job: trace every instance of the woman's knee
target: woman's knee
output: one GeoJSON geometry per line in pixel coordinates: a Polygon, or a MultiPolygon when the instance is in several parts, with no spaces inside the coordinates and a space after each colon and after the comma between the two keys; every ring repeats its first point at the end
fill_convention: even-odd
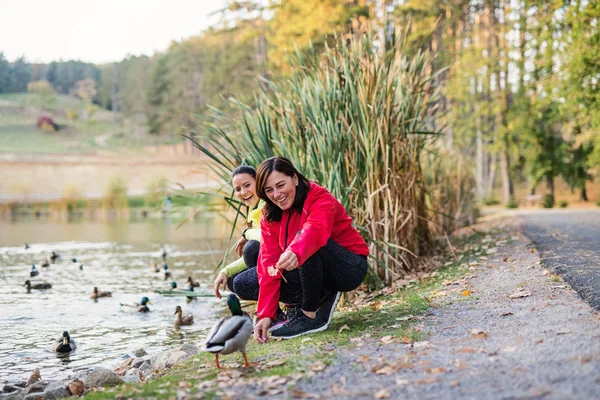
{"type": "Polygon", "coordinates": [[[245,245],[243,251],[243,257],[247,267],[250,268],[256,266],[260,249],[260,242],[256,240],[249,240],[245,245]]]}

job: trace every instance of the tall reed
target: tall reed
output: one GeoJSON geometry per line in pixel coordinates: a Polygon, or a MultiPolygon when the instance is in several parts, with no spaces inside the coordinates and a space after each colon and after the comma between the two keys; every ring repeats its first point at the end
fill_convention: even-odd
{"type": "MultiPolygon", "coordinates": [[[[389,283],[410,271],[417,256],[427,249],[437,231],[431,217],[437,215],[454,216],[459,204],[434,203],[436,198],[429,193],[427,179],[423,176],[424,154],[437,150],[431,146],[439,132],[434,120],[438,107],[438,91],[435,85],[436,72],[432,68],[432,55],[426,52],[418,52],[408,57],[402,37],[397,31],[391,50],[384,51],[376,34],[366,33],[353,38],[339,40],[336,48],[328,48],[321,54],[314,53],[308,58],[298,53],[290,60],[293,75],[279,87],[270,82],[269,91],[258,96],[255,110],[232,99],[231,105],[239,110],[240,120],[232,121],[216,110],[199,127],[200,138],[195,145],[209,157],[212,170],[227,183],[230,170],[242,163],[257,165],[266,158],[276,154],[288,157],[310,178],[327,187],[345,206],[370,246],[374,278],[389,283]]],[[[448,185],[457,183],[437,177],[428,181],[448,185]]],[[[438,170],[438,174],[455,174],[449,170],[438,170]]],[[[458,203],[471,201],[465,194],[458,203]]]]}

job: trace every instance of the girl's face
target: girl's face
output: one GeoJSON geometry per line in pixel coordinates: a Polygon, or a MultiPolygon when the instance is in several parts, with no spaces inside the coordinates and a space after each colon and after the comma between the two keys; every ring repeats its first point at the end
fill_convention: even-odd
{"type": "Polygon", "coordinates": [[[249,174],[245,173],[241,173],[236,175],[232,179],[232,183],[235,193],[236,197],[246,205],[246,206],[253,207],[260,201],[256,193],[255,179],[249,174]]]}
{"type": "Polygon", "coordinates": [[[291,208],[294,202],[296,193],[296,187],[298,184],[298,177],[295,175],[291,177],[277,171],[273,171],[267,178],[265,184],[264,191],[267,197],[275,204],[283,210],[287,210],[291,208]]]}

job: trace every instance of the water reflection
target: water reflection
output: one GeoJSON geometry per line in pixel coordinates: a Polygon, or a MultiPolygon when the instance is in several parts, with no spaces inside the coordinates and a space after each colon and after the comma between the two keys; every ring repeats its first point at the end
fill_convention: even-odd
{"type": "Polygon", "coordinates": [[[143,347],[151,355],[166,348],[185,343],[200,345],[211,326],[224,310],[224,303],[212,297],[193,298],[161,296],[155,291],[171,289],[171,279],[181,288],[187,287],[187,277],[191,276],[201,284],[199,290],[210,290],[214,270],[221,259],[225,230],[216,219],[186,225],[179,229],[160,221],[110,225],[99,223],[54,224],[47,222],[0,223],[0,341],[0,382],[27,378],[37,366],[45,379],[59,379],[92,366],[116,367],[124,355],[143,347]],[[79,346],[74,353],[59,355],[51,351],[52,344],[67,329],[79,346]],[[143,296],[148,296],[153,304],[149,313],[124,313],[119,310],[119,303],[139,302],[143,296]],[[177,330],[173,328],[173,311],[179,304],[185,313],[194,315],[195,324],[177,330]],[[53,250],[63,257],[45,268],[38,268],[40,275],[30,278],[31,264],[38,265],[53,250]],[[161,251],[166,246],[168,250],[167,262],[171,278],[165,282],[162,268],[157,272],[149,270],[148,265],[153,262],[162,264],[161,251]],[[51,282],[52,289],[26,291],[22,283],[28,279],[33,283],[51,282]],[[94,286],[104,291],[112,291],[112,297],[90,299],[94,286]],[[79,262],[86,267],[79,270],[79,262]]]}

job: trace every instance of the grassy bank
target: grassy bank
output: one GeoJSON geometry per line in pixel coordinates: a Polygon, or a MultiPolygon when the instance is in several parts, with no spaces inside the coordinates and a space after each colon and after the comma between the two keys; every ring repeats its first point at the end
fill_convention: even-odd
{"type": "Polygon", "coordinates": [[[118,387],[87,393],[85,399],[136,398],[144,397],[167,398],[194,395],[203,398],[222,398],[225,392],[238,385],[260,385],[265,387],[263,394],[278,394],[285,390],[292,391],[295,384],[299,379],[307,379],[330,365],[335,358],[337,349],[361,345],[368,338],[383,342],[413,343],[426,340],[428,335],[423,331],[421,324],[429,309],[440,306],[437,301],[442,298],[452,301],[463,301],[471,296],[467,287],[461,287],[461,278],[469,273],[471,268],[494,247],[494,236],[471,229],[470,234],[456,239],[455,250],[447,255],[430,259],[422,264],[423,269],[430,272],[423,272],[396,282],[395,288],[386,288],[377,292],[368,293],[359,290],[336,312],[328,330],[315,334],[284,341],[270,341],[266,346],[249,341],[248,358],[255,366],[243,369],[241,353],[221,357],[222,371],[215,368],[213,354],[202,353],[185,364],[172,369],[158,372],[151,380],[144,384],[125,384],[118,387]]]}

